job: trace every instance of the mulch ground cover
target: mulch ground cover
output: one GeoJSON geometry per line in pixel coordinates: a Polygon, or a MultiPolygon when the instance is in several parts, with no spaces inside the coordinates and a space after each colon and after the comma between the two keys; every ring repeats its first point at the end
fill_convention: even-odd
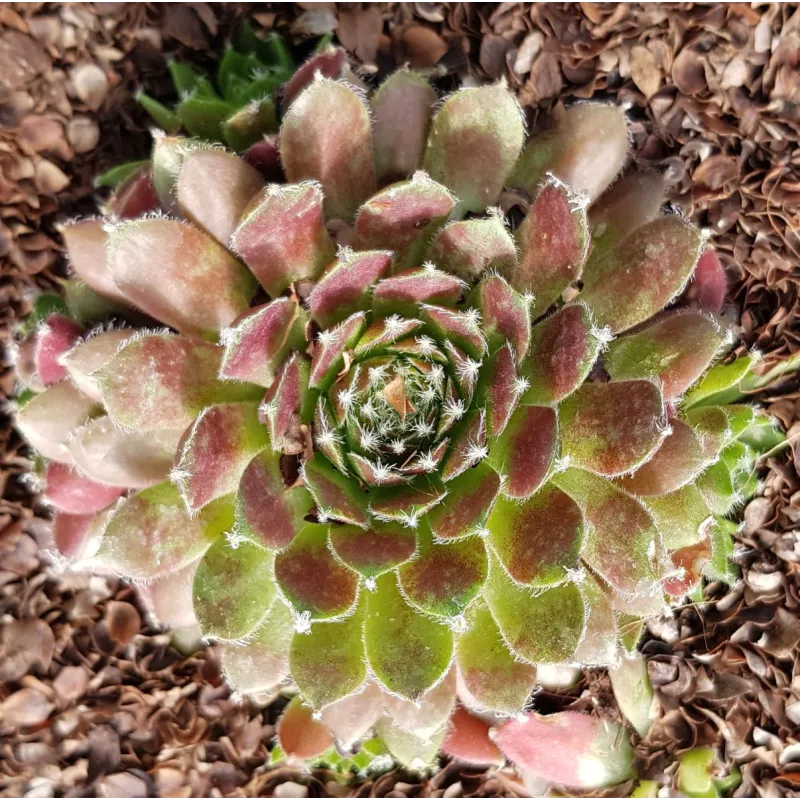
{"type": "MultiPolygon", "coordinates": [[[[10,352],[15,324],[29,311],[36,290],[53,290],[65,269],[57,227],[65,218],[92,211],[97,199],[92,179],[101,169],[148,152],[148,120],[132,96],[139,87],[158,97],[169,94],[165,57],[176,55],[199,67],[213,65],[238,17],[246,14],[258,28],[279,30],[302,53],[317,37],[333,32],[367,80],[378,79],[397,64],[438,68],[453,80],[505,80],[516,90],[533,128],[541,116],[585,98],[609,98],[626,104],[632,124],[634,161],[664,170],[673,203],[709,232],[730,276],[727,315],[741,326],[741,348],[757,348],[763,370],[800,348],[800,16],[797,4],[523,4],[519,3],[289,4],[4,3],[0,9],[0,390],[9,399],[15,391],[10,352]]],[[[511,769],[483,771],[448,762],[426,777],[395,770],[365,783],[341,782],[331,773],[265,766],[280,702],[239,700],[223,684],[213,647],[183,658],[138,603],[135,589],[125,583],[64,572],[49,556],[48,512],[33,495],[26,449],[11,426],[10,405],[5,406],[0,437],[0,796],[447,796],[527,796],[528,791],[511,769]]],[[[662,712],[638,747],[642,774],[668,780],[674,756],[699,743],[718,748],[722,761],[743,773],[737,797],[800,797],[800,379],[789,374],[758,396],[787,429],[789,446],[763,460],[759,495],[744,508],[736,555],[743,577],[735,587],[710,584],[703,604],[687,606],[649,625],[643,647],[662,712]]],[[[538,708],[573,708],[614,716],[619,714],[603,672],[590,670],[568,693],[537,695],[538,708]]]]}

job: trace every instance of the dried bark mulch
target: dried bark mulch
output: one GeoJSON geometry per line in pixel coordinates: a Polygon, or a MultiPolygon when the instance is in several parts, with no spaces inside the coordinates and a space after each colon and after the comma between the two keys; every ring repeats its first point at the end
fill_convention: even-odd
{"type": "MultiPolygon", "coordinates": [[[[131,97],[139,86],[158,96],[169,91],[164,55],[177,54],[199,66],[212,64],[238,14],[249,13],[259,26],[278,29],[299,46],[330,31],[349,50],[368,80],[403,62],[471,79],[506,79],[517,92],[533,127],[542,114],[585,97],[612,98],[630,107],[636,163],[656,165],[668,175],[672,201],[708,230],[730,274],[729,315],[741,322],[743,345],[763,353],[763,369],[800,348],[800,12],[796,4],[468,4],[454,3],[361,4],[104,4],[11,3],[0,7],[0,334],[5,347],[0,369],[0,390],[9,398],[15,389],[7,346],[36,289],[53,289],[64,268],[55,224],[66,216],[92,211],[94,175],[109,165],[147,152],[147,120],[131,97]]],[[[40,553],[49,546],[47,512],[28,491],[26,451],[4,416],[0,440],[0,796],[527,796],[511,770],[485,772],[450,764],[424,779],[395,771],[364,785],[343,785],[331,774],[264,767],[278,706],[233,699],[221,680],[213,648],[182,658],[139,606],[134,589],[122,583],[61,572],[40,553]]],[[[708,586],[704,605],[685,607],[650,626],[644,647],[663,712],[638,750],[645,773],[656,776],[673,771],[669,760],[695,744],[710,744],[743,773],[737,796],[799,796],[800,785],[800,381],[788,375],[761,397],[789,431],[790,448],[765,460],[763,488],[745,510],[737,554],[744,578],[737,587],[708,586]]],[[[591,671],[568,697],[543,696],[536,702],[617,713],[604,675],[591,671]]]]}

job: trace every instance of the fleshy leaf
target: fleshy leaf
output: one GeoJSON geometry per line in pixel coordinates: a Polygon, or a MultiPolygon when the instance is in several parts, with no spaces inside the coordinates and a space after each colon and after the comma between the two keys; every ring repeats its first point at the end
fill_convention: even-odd
{"type": "Polygon", "coordinates": [[[101,332],[84,341],[80,342],[60,359],[70,378],[83,394],[99,402],[102,400],[95,373],[99,370],[115,356],[122,343],[131,336],[131,331],[127,329],[115,329],[101,332]]]}
{"type": "Polygon", "coordinates": [[[288,180],[294,182],[317,180],[322,184],[325,195],[325,217],[351,220],[361,203],[375,191],[375,181],[369,113],[359,96],[347,85],[317,75],[314,80],[292,104],[285,116],[281,130],[281,158],[288,180]]]}
{"type": "Polygon", "coordinates": [[[618,338],[611,343],[603,361],[606,370],[613,380],[626,380],[644,378],[660,380],[665,399],[672,399],[682,394],[703,374],[718,352],[724,341],[724,336],[717,323],[702,313],[689,312],[667,315],[634,334],[618,338]]]}
{"type": "Polygon", "coordinates": [[[483,213],[487,207],[494,205],[521,150],[524,138],[524,124],[520,109],[514,97],[503,84],[463,89],[448,97],[434,118],[422,164],[433,179],[447,186],[458,198],[457,216],[463,216],[468,212],[483,213]]]}
{"type": "Polygon", "coordinates": [[[707,535],[707,529],[713,519],[700,491],[695,485],[687,485],[666,495],[646,498],[645,504],[653,516],[656,526],[661,534],[664,545],[669,551],[696,544],[707,535]]]}
{"type": "Polygon", "coordinates": [[[243,381],[268,387],[272,384],[278,366],[287,354],[294,348],[302,349],[304,342],[304,332],[307,316],[294,298],[280,297],[265,305],[253,308],[223,331],[221,338],[225,348],[220,371],[220,378],[243,381]]]}
{"type": "Polygon", "coordinates": [[[129,431],[120,429],[107,415],[93,419],[72,434],[68,444],[70,454],[75,465],[90,479],[123,488],[146,488],[167,479],[173,464],[176,451],[184,429],[167,429],[152,431],[129,431]]]}
{"type": "Polygon", "coordinates": [[[675,599],[679,599],[696,590],[700,585],[704,569],[712,554],[711,543],[707,537],[693,544],[682,547],[670,553],[669,558],[673,569],[663,582],[663,587],[666,594],[675,599]]]}
{"type": "Polygon", "coordinates": [[[380,353],[392,344],[410,335],[423,326],[421,320],[405,318],[395,315],[373,321],[363,333],[354,351],[356,358],[362,358],[366,356],[380,353]]]}
{"type": "Polygon", "coordinates": [[[528,351],[531,334],[531,324],[529,303],[513,289],[503,277],[493,274],[484,278],[470,296],[469,302],[481,312],[481,325],[490,352],[507,343],[513,348],[516,364],[521,363],[528,351]]]}
{"type": "Polygon", "coordinates": [[[701,231],[674,215],[661,217],[641,227],[591,263],[591,269],[585,269],[581,298],[594,312],[598,325],[610,327],[613,333],[624,331],[646,320],[659,311],[682,291],[695,267],[704,243],[704,237],[701,231]]]}
{"type": "Polygon", "coordinates": [[[399,727],[423,737],[433,735],[448,720],[455,706],[457,685],[456,672],[451,668],[443,679],[415,700],[409,700],[392,695],[385,695],[385,713],[399,727]]]}
{"type": "Polygon", "coordinates": [[[282,452],[288,454],[298,454],[304,452],[309,446],[309,435],[308,426],[313,417],[312,397],[308,390],[310,371],[309,360],[295,350],[280,367],[276,378],[266,393],[259,412],[268,429],[273,452],[282,452]]]}
{"type": "Polygon", "coordinates": [[[345,352],[353,348],[366,326],[366,317],[364,312],[359,312],[350,316],[334,328],[325,331],[316,339],[312,360],[310,382],[311,389],[326,389],[334,380],[345,364],[345,352]]]}
{"type": "Polygon", "coordinates": [[[59,511],[69,514],[87,515],[101,510],[109,506],[123,493],[123,489],[90,480],[69,465],[52,462],[46,466],[44,497],[48,504],[59,511]]]}
{"type": "Polygon", "coordinates": [[[316,455],[314,459],[305,461],[303,467],[303,478],[318,507],[319,511],[324,517],[366,528],[368,523],[367,510],[367,499],[355,482],[333,468],[331,464],[320,455],[316,455]]]}
{"type": "Polygon", "coordinates": [[[480,599],[466,611],[467,629],[458,639],[456,657],[461,679],[469,697],[470,704],[478,710],[489,710],[508,715],[515,715],[523,709],[533,689],[536,677],[535,666],[523,662],[510,652],[490,611],[484,601],[480,599]]]}
{"type": "Polygon", "coordinates": [[[209,505],[196,516],[190,517],[176,487],[164,482],[132,495],[119,503],[107,525],[98,557],[102,563],[126,576],[136,579],[152,579],[174,572],[200,557],[221,533],[230,529],[233,519],[232,505],[226,498],[209,505]]]}
{"type": "Polygon", "coordinates": [[[268,548],[280,548],[289,544],[302,526],[304,518],[314,504],[305,487],[285,487],[280,467],[280,456],[265,449],[255,456],[246,467],[239,483],[236,501],[236,512],[237,532],[268,548]]]}
{"type": "Polygon", "coordinates": [[[584,305],[577,303],[563,308],[534,327],[532,333],[530,351],[521,371],[530,384],[522,399],[524,404],[556,404],[571,394],[583,384],[596,360],[603,343],[601,332],[594,326],[591,315],[584,305]]]}
{"type": "Polygon", "coordinates": [[[241,476],[254,455],[269,445],[266,431],[259,421],[256,405],[243,403],[210,406],[203,410],[187,431],[176,454],[175,467],[170,477],[178,486],[190,510],[194,512],[213,500],[237,490],[241,476]]]}
{"type": "Polygon", "coordinates": [[[453,636],[449,627],[415,611],[406,603],[398,588],[396,575],[388,573],[378,577],[376,589],[367,595],[365,634],[365,643],[368,662],[378,679],[389,691],[413,701],[438,682],[450,667],[453,653],[453,636]]]}
{"type": "Polygon", "coordinates": [[[216,346],[168,334],[146,334],[131,338],[95,375],[102,398],[111,418],[122,427],[143,430],[175,429],[188,426],[209,404],[259,399],[260,391],[257,386],[219,381],[218,376],[223,350],[216,346]]]}
{"type": "Polygon", "coordinates": [[[492,546],[509,575],[520,584],[544,586],[562,581],[567,577],[567,570],[577,568],[584,533],[581,510],[569,496],[552,485],[546,485],[523,503],[499,498],[487,523],[492,546]]]}
{"type": "Polygon", "coordinates": [[[355,221],[355,244],[358,250],[385,249],[394,251],[397,268],[412,267],[421,264],[424,249],[431,234],[443,223],[454,208],[455,201],[449,190],[429,178],[426,173],[419,171],[410,179],[390,186],[374,195],[360,208],[355,221]]]}
{"type": "Polygon", "coordinates": [[[102,221],[98,219],[90,219],[77,222],[64,227],[61,232],[67,251],[72,271],[97,293],[111,300],[128,305],[126,296],[115,283],[109,268],[107,249],[108,234],[102,221]]]}
{"type": "Polygon", "coordinates": [[[219,646],[221,666],[228,681],[235,690],[244,693],[271,692],[289,673],[289,649],[294,633],[294,621],[290,610],[280,599],[275,599],[256,630],[251,634],[246,643],[235,643],[221,642],[219,646]]]}
{"type": "Polygon", "coordinates": [[[696,479],[695,484],[700,491],[709,509],[717,515],[727,515],[740,499],[734,486],[730,471],[723,462],[719,461],[709,467],[696,479]]]}
{"type": "Polygon", "coordinates": [[[299,695],[294,697],[286,708],[278,724],[277,729],[278,742],[285,753],[300,759],[310,759],[321,755],[334,745],[333,736],[322,723],[316,719],[310,707],[303,704],[299,695]]]}
{"type": "Polygon", "coordinates": [[[723,307],[727,292],[727,280],[725,270],[715,252],[711,249],[706,249],[699,259],[691,281],[684,294],[683,301],[691,305],[715,314],[719,313],[723,307]]]}
{"type": "Polygon", "coordinates": [[[545,480],[557,455],[558,441],[558,418],[553,408],[535,406],[522,406],[515,412],[504,432],[493,444],[490,450],[489,462],[506,480],[503,486],[503,492],[506,496],[519,500],[526,498],[533,494],[545,480]]]}
{"type": "Polygon", "coordinates": [[[94,570],[99,566],[92,561],[98,550],[104,534],[104,529],[111,510],[98,514],[78,515],[62,513],[54,514],[52,531],[54,544],[61,555],[65,557],[70,563],[76,565],[89,564],[94,570]]]}
{"type": "Polygon", "coordinates": [[[326,706],[321,713],[322,720],[326,726],[343,746],[350,747],[356,742],[365,737],[376,722],[383,709],[385,693],[371,680],[359,691],[326,706]]]}
{"type": "Polygon", "coordinates": [[[366,578],[375,577],[403,563],[413,556],[416,550],[416,536],[415,532],[396,523],[370,522],[367,530],[351,525],[333,525],[330,529],[330,543],[335,553],[343,562],[366,578]]]}
{"type": "Polygon", "coordinates": [[[653,456],[631,475],[619,477],[617,483],[628,492],[641,496],[653,496],[664,495],[676,490],[694,480],[708,464],[708,458],[692,428],[681,420],[673,419],[670,423],[670,432],[653,456]]]}
{"type": "Polygon", "coordinates": [[[68,372],[60,359],[77,344],[83,332],[83,328],[68,317],[58,314],[52,314],[37,327],[34,357],[35,370],[40,380],[44,386],[49,386],[65,378],[68,372]]]}
{"type": "Polygon", "coordinates": [[[532,663],[560,663],[570,661],[583,636],[586,619],[586,611],[583,599],[577,586],[571,582],[540,590],[533,591],[515,584],[504,572],[502,568],[494,559],[490,559],[490,573],[484,588],[484,597],[507,645],[519,657],[532,663]]]}
{"type": "Polygon", "coordinates": [[[617,104],[579,103],[565,110],[553,129],[530,139],[508,181],[508,185],[521,187],[530,192],[549,172],[576,191],[585,193],[590,201],[596,200],[612,182],[625,163],[629,147],[629,136],[624,109],[617,104]]]}
{"type": "Polygon", "coordinates": [[[486,218],[478,218],[451,222],[439,231],[428,248],[425,259],[435,264],[438,268],[471,284],[486,272],[491,271],[510,280],[517,267],[517,253],[515,243],[500,214],[494,213],[486,218]]]}
{"type": "Polygon", "coordinates": [[[501,480],[497,473],[484,462],[463,473],[448,483],[448,496],[425,516],[433,535],[438,539],[447,540],[460,538],[481,532],[500,490],[501,480]]]}
{"type": "Polygon", "coordinates": [[[486,352],[486,341],[474,316],[467,312],[448,309],[433,305],[422,304],[421,309],[421,317],[429,326],[438,338],[451,342],[463,350],[472,358],[478,359],[486,352]]]}
{"type": "Polygon", "coordinates": [[[218,243],[202,231],[185,222],[163,218],[147,218],[121,223],[111,231],[108,241],[108,261],[113,280],[129,300],[142,310],[160,321],[184,333],[202,336],[212,334],[227,326],[247,308],[255,291],[255,282],[246,268],[218,243]]]}
{"type": "Polygon", "coordinates": [[[178,570],[169,573],[138,588],[140,592],[158,620],[164,625],[174,628],[186,628],[198,626],[193,604],[193,583],[200,559],[199,559],[178,570]]]}
{"type": "Polygon", "coordinates": [[[738,576],[738,569],[733,563],[735,541],[734,536],[738,528],[737,524],[729,520],[717,518],[709,533],[712,552],[711,558],[704,567],[704,573],[713,580],[720,580],[730,585],[734,583],[738,576]]]}
{"type": "Polygon", "coordinates": [[[357,592],[358,576],[337,559],[328,547],[328,526],[306,523],[287,548],[280,552],[275,559],[275,579],[284,595],[298,614],[307,615],[312,619],[325,619],[342,616],[354,605],[357,592]]]}
{"type": "Polygon", "coordinates": [[[585,384],[559,406],[558,415],[562,436],[562,457],[568,457],[573,465],[607,476],[616,476],[635,469],[647,460],[660,445],[667,431],[667,421],[663,400],[656,385],[646,380],[635,380],[598,384],[585,384]]]}
{"type": "Polygon", "coordinates": [[[377,282],[388,274],[392,266],[392,252],[385,250],[376,250],[364,252],[347,251],[340,251],[337,259],[328,267],[315,286],[308,299],[312,317],[324,330],[340,322],[353,313],[367,310],[371,303],[371,290],[377,282]]]}
{"type": "Polygon", "coordinates": [[[487,555],[481,537],[472,537],[448,543],[436,544],[428,533],[419,532],[419,554],[399,568],[398,573],[403,594],[408,601],[423,612],[438,616],[452,617],[460,615],[479,593],[488,571],[487,555]]]}
{"type": "Polygon", "coordinates": [[[740,394],[738,387],[740,382],[748,374],[755,359],[750,354],[736,359],[732,362],[725,364],[719,364],[711,368],[703,377],[686,395],[684,399],[684,407],[689,408],[724,404],[738,401],[740,394]]]}
{"type": "Polygon", "coordinates": [[[261,547],[246,541],[240,541],[234,546],[224,537],[220,537],[206,552],[198,567],[193,584],[193,597],[194,609],[204,635],[229,640],[241,639],[254,631],[265,616],[275,596],[275,586],[272,575],[272,555],[261,547]]]}
{"type": "Polygon", "coordinates": [[[405,527],[416,528],[420,519],[443,500],[449,494],[446,490],[432,482],[428,484],[423,483],[413,486],[391,487],[371,492],[373,498],[369,504],[369,508],[372,514],[379,519],[387,521],[400,521],[405,527]]]}
{"type": "Polygon", "coordinates": [[[452,444],[440,470],[442,481],[449,482],[485,458],[487,450],[486,443],[486,415],[484,411],[476,408],[467,413],[465,417],[454,427],[451,436],[452,444]]]}
{"type": "Polygon", "coordinates": [[[68,448],[68,442],[71,435],[91,418],[98,410],[95,401],[80,393],[78,389],[68,381],[62,381],[49,387],[26,403],[16,414],[16,425],[28,441],[42,456],[57,462],[69,464],[73,461],[68,448]]]}
{"type": "Polygon", "coordinates": [[[578,789],[594,789],[623,782],[633,775],[634,754],[624,730],[620,725],[576,712],[566,711],[543,717],[528,711],[522,719],[507,720],[495,730],[494,740],[504,755],[525,771],[550,782],[578,789]]]}
{"type": "Polygon", "coordinates": [[[401,764],[415,771],[423,770],[431,766],[438,753],[446,731],[446,724],[431,735],[419,736],[393,723],[389,717],[382,717],[376,727],[376,732],[393,758],[401,764]]]}
{"type": "Polygon", "coordinates": [[[363,684],[367,676],[363,640],[364,609],[362,602],[355,612],[341,621],[313,623],[309,632],[296,633],[292,641],[290,653],[290,664],[292,677],[306,700],[317,710],[351,694],[363,684]]]}
{"type": "Polygon", "coordinates": [[[553,481],[560,489],[570,495],[582,509],[586,526],[586,533],[582,555],[583,560],[618,592],[624,595],[651,594],[657,589],[657,577],[653,563],[657,555],[659,536],[651,517],[642,503],[605,480],[583,470],[569,469],[554,476],[553,481]]]}
{"type": "Polygon", "coordinates": [[[521,253],[518,267],[510,281],[516,290],[533,294],[534,300],[531,313],[534,318],[544,313],[569,285],[580,278],[588,250],[589,236],[585,202],[568,187],[558,181],[548,180],[539,189],[522,224],[516,234],[521,253]]]}
{"type": "Polygon", "coordinates": [[[615,664],[617,660],[617,623],[612,603],[607,593],[591,573],[587,573],[585,580],[580,587],[588,613],[586,632],[573,657],[574,661],[582,665],[607,666],[615,664]]]}
{"type": "Polygon", "coordinates": [[[263,181],[259,173],[251,166],[235,156],[218,149],[199,149],[187,155],[182,164],[177,183],[177,201],[181,214],[226,247],[245,209],[253,198],[262,189],[263,181]]]}
{"type": "Polygon", "coordinates": [[[264,288],[272,297],[276,297],[294,282],[316,279],[334,256],[334,248],[326,230],[323,215],[323,194],[318,184],[309,182],[295,185],[270,184],[254,198],[243,214],[239,226],[234,232],[231,239],[232,248],[244,261],[264,288]]]}
{"type": "Polygon", "coordinates": [[[419,303],[432,303],[444,305],[455,305],[463,293],[463,283],[452,275],[430,268],[404,270],[392,277],[381,281],[374,290],[375,311],[382,314],[393,313],[402,313],[417,314],[419,303]]]}
{"type": "Polygon", "coordinates": [[[730,438],[730,432],[728,416],[722,408],[710,406],[702,406],[695,408],[690,408],[684,415],[686,423],[692,428],[708,458],[715,460],[730,438]]]}
{"type": "Polygon", "coordinates": [[[502,763],[503,757],[489,736],[491,728],[487,722],[471,714],[462,707],[458,707],[454,712],[449,722],[447,733],[441,747],[442,751],[456,759],[471,764],[489,764],[498,765],[502,763]]]}
{"type": "Polygon", "coordinates": [[[433,105],[436,101],[436,94],[423,74],[401,69],[392,73],[374,94],[371,103],[372,107],[375,168],[378,180],[382,184],[401,179],[413,173],[420,165],[427,137],[433,105]]]}

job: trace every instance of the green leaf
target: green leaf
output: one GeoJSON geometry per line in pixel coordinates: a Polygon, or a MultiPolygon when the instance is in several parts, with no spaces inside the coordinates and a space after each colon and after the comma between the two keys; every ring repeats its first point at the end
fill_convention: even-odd
{"type": "Polygon", "coordinates": [[[222,127],[223,122],[234,113],[235,109],[231,104],[219,99],[200,97],[195,95],[181,102],[177,110],[177,115],[182,125],[191,135],[212,141],[219,141],[223,140],[222,127]]]}
{"type": "Polygon", "coordinates": [[[711,580],[719,580],[729,585],[735,583],[739,576],[739,569],[732,561],[735,545],[734,536],[738,528],[737,523],[717,517],[709,533],[711,544],[712,554],[711,558],[704,567],[704,572],[711,580]]]}
{"type": "Polygon", "coordinates": [[[119,164],[102,173],[94,179],[94,185],[97,187],[103,187],[114,188],[122,183],[129,177],[143,167],[149,166],[151,160],[138,160],[119,164]]]}
{"type": "Polygon", "coordinates": [[[203,76],[187,65],[177,61],[171,60],[168,65],[169,72],[178,95],[182,98],[194,91],[198,82],[203,76]]]}
{"type": "Polygon", "coordinates": [[[171,135],[176,133],[180,130],[182,121],[178,114],[174,112],[150,96],[143,92],[139,92],[135,98],[150,115],[158,126],[166,133],[171,135]]]}
{"type": "Polygon", "coordinates": [[[710,369],[700,381],[685,396],[683,406],[687,409],[703,406],[713,406],[734,403],[743,396],[738,387],[740,382],[749,372],[754,362],[753,357],[749,355],[737,359],[729,364],[719,364],[710,369]]]}
{"type": "Polygon", "coordinates": [[[704,536],[704,531],[711,518],[711,513],[700,490],[694,485],[687,485],[675,491],[661,496],[647,498],[644,502],[653,515],[657,527],[661,534],[665,547],[669,550],[675,550],[697,544],[704,536]]]}

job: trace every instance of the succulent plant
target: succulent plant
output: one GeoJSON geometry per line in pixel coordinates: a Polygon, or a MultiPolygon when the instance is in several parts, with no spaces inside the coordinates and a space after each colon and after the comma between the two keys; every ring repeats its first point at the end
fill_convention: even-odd
{"type": "MultiPolygon", "coordinates": [[[[732,523],[725,517],[754,486],[754,456],[777,442],[771,421],[736,396],[753,367],[751,357],[730,360],[730,335],[720,316],[725,277],[703,234],[676,214],[662,214],[664,183],[655,173],[632,173],[613,184],[630,148],[624,113],[616,106],[588,103],[569,108],[552,128],[527,141],[519,105],[503,85],[461,89],[440,103],[425,76],[403,69],[389,76],[369,101],[348,83],[317,74],[287,107],[279,135],[284,182],[268,183],[246,160],[197,140],[161,136],[155,141],[151,177],[159,208],[138,217],[118,195],[110,218],[75,222],[63,231],[72,266],[79,277],[135,326],[90,331],[63,314],[46,315],[20,342],[19,377],[34,392],[20,408],[16,424],[39,454],[58,549],[71,562],[137,580],[163,622],[217,640],[227,678],[242,693],[297,689],[277,729],[282,753],[309,760],[352,747],[376,730],[382,742],[362,752],[388,752],[404,764],[425,765],[441,749],[474,762],[507,758],[548,780],[587,788],[630,776],[632,753],[619,728],[577,713],[521,716],[537,680],[537,664],[615,665],[635,648],[645,619],[696,589],[704,576],[731,580],[732,523]]],[[[636,666],[616,680],[618,693],[640,674],[636,666]]],[[[632,721],[640,733],[647,723],[633,702],[632,721]]]]}

